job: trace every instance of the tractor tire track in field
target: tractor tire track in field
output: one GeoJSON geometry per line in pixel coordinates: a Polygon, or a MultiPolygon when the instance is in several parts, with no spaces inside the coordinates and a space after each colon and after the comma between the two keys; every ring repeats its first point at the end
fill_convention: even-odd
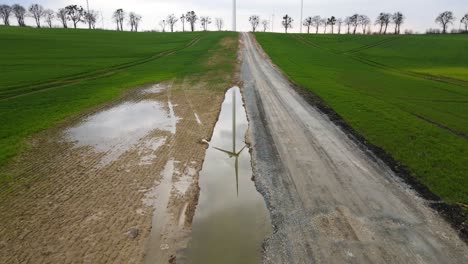
{"type": "Polygon", "coordinates": [[[430,119],[420,115],[414,113],[410,113],[414,116],[424,121],[436,126],[449,132],[456,136],[461,138],[465,140],[468,140],[468,135],[465,134],[456,130],[439,123],[436,122],[430,119]]]}
{"type": "Polygon", "coordinates": [[[451,226],[429,206],[430,202],[420,197],[412,190],[382,161],[356,142],[326,116],[297,93],[292,85],[266,57],[252,35],[243,34],[242,67],[241,77],[244,83],[244,93],[249,120],[255,180],[258,189],[264,195],[274,226],[274,233],[264,244],[265,252],[264,263],[464,263],[468,261],[468,248],[451,226]]]}
{"type": "Polygon", "coordinates": [[[315,47],[338,55],[342,55],[347,56],[353,59],[370,66],[398,73],[417,78],[451,84],[463,87],[468,87],[468,81],[442,76],[438,76],[429,74],[409,71],[383,64],[354,54],[364,50],[369,49],[389,43],[403,38],[403,36],[383,40],[360,47],[346,51],[340,52],[335,51],[317,44],[301,35],[291,35],[296,39],[305,45],[315,47]]]}
{"type": "Polygon", "coordinates": [[[398,40],[402,38],[402,36],[398,36],[400,37],[394,37],[386,39],[381,40],[374,43],[371,43],[360,47],[342,52],[340,53],[355,53],[364,50],[379,46],[398,40]]]}
{"type": "Polygon", "coordinates": [[[96,70],[95,71],[68,76],[64,78],[46,82],[25,85],[13,86],[4,88],[0,93],[0,101],[23,96],[30,94],[52,89],[63,87],[87,80],[93,80],[112,75],[132,67],[136,66],[165,57],[172,55],[177,52],[191,47],[197,44],[201,37],[202,36],[197,36],[183,47],[174,49],[167,50],[146,58],[138,60],[96,70]]]}
{"type": "MultiPolygon", "coordinates": [[[[394,72],[421,79],[429,80],[434,81],[456,85],[462,87],[468,87],[468,81],[441,76],[437,76],[429,74],[414,72],[394,67],[387,65],[359,56],[350,55],[349,57],[367,65],[385,70],[394,72]]],[[[449,92],[453,92],[454,91],[445,90],[449,92]]]]}

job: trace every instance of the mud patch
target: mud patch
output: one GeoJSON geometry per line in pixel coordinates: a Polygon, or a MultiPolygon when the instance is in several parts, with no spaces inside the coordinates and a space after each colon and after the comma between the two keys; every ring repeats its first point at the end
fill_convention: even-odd
{"type": "MultiPolygon", "coordinates": [[[[166,84],[152,84],[130,89],[117,100],[96,106],[35,135],[28,142],[30,150],[20,155],[5,171],[21,180],[12,184],[8,195],[0,192],[0,263],[25,263],[33,261],[39,263],[142,263],[149,250],[158,250],[165,253],[156,263],[174,263],[176,249],[185,247],[198,197],[198,175],[207,147],[199,143],[201,139],[210,140],[224,96],[225,89],[234,77],[233,68],[216,67],[201,74],[178,78],[166,84]],[[156,102],[156,110],[163,113],[164,124],[162,128],[148,129],[144,123],[137,124],[143,131],[121,129],[122,135],[104,139],[104,144],[90,135],[93,139],[76,140],[70,137],[70,130],[78,128],[104,113],[118,109],[123,106],[136,104],[147,101],[156,102]],[[148,239],[152,230],[160,229],[159,244],[148,250],[148,239]],[[193,176],[191,186],[184,185],[182,193],[174,187],[180,182],[190,182],[180,178],[186,174],[193,176]],[[153,224],[153,218],[159,214],[159,208],[163,208],[165,225],[153,224]],[[113,153],[113,147],[124,145],[125,151],[119,149],[109,162],[101,163],[108,153],[113,153]],[[169,196],[166,206],[153,203],[161,196],[160,191],[169,196]],[[167,165],[172,160],[174,169],[171,178],[164,178],[167,165]],[[170,180],[169,188],[157,187],[170,180]],[[194,117],[196,113],[203,124],[199,123],[194,117]],[[173,117],[178,117],[176,121],[166,122],[173,117]],[[224,68],[222,73],[213,69],[224,68]],[[138,138],[128,141],[127,136],[138,138]],[[194,176],[189,168],[197,172],[194,176]]],[[[219,52],[230,54],[235,53],[235,48],[221,50],[217,48],[207,53],[210,57],[219,52]]],[[[235,64],[235,59],[223,57],[218,66],[235,64]]]]}

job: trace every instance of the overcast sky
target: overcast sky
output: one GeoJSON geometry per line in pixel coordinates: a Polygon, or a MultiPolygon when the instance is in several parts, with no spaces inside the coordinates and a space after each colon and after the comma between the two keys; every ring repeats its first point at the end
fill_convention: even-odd
{"type": "MultiPolygon", "coordinates": [[[[459,22],[461,17],[468,12],[468,0],[393,0],[389,1],[369,0],[304,0],[304,17],[318,15],[325,17],[345,17],[357,13],[367,14],[373,22],[380,12],[391,12],[402,11],[407,19],[401,30],[410,29],[421,32],[430,27],[437,27],[434,21],[435,17],[441,12],[447,10],[453,11],[458,20],[452,27],[459,28],[459,22]]],[[[175,13],[179,18],[182,13],[193,10],[200,16],[221,17],[225,22],[225,29],[232,29],[232,0],[89,0],[90,8],[101,12],[104,19],[98,23],[98,27],[110,29],[116,28],[111,19],[113,11],[118,8],[123,8],[126,12],[133,11],[143,16],[143,20],[140,27],[143,30],[160,30],[159,21],[166,18],[170,14],[175,13]]],[[[243,31],[250,30],[248,19],[251,14],[259,15],[263,19],[271,20],[274,14],[273,25],[274,31],[282,31],[281,24],[281,17],[288,13],[294,20],[292,31],[299,32],[300,8],[301,0],[237,0],[237,10],[238,30],[243,31]]],[[[47,8],[56,10],[69,4],[78,4],[86,8],[86,0],[38,0],[34,1],[24,0],[0,0],[0,3],[11,4],[17,3],[27,6],[33,3],[38,3],[47,8]]],[[[31,25],[35,22],[28,18],[27,23],[31,25]]],[[[209,27],[214,30],[215,26],[213,22],[209,27]]],[[[176,27],[182,27],[179,22],[176,27]]],[[[56,21],[57,27],[60,22],[56,21]]]]}

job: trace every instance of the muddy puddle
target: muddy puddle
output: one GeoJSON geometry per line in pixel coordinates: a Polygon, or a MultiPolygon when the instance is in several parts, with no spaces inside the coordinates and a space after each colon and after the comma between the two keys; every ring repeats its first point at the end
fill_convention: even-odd
{"type": "Polygon", "coordinates": [[[219,119],[215,127],[213,136],[208,149],[200,176],[200,190],[199,202],[194,216],[192,236],[188,248],[184,250],[177,257],[177,263],[202,263],[206,264],[215,263],[261,263],[261,244],[271,231],[271,226],[268,213],[263,198],[257,191],[252,180],[251,157],[245,142],[245,137],[248,127],[248,123],[239,88],[235,86],[226,93],[219,119]]]}
{"type": "MultiPolygon", "coordinates": [[[[151,99],[146,96],[139,96],[130,101],[123,102],[88,117],[75,126],[68,129],[65,133],[66,140],[74,142],[76,147],[90,147],[96,152],[103,153],[99,165],[102,167],[116,160],[127,151],[136,147],[152,149],[154,151],[160,146],[164,144],[165,138],[154,138],[148,142],[142,142],[147,135],[156,130],[169,132],[174,135],[176,131],[176,125],[179,119],[174,113],[173,106],[170,101],[165,102],[151,99]]],[[[165,89],[157,84],[141,91],[141,95],[147,95],[159,93],[165,89]]],[[[145,164],[151,162],[153,156],[149,155],[142,158],[141,164],[145,164]]]]}

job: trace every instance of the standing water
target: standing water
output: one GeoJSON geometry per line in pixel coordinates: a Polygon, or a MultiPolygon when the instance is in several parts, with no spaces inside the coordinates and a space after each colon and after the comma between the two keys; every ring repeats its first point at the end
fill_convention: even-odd
{"type": "Polygon", "coordinates": [[[257,191],[252,180],[251,156],[245,143],[245,135],[248,128],[248,123],[239,88],[235,87],[227,91],[218,122],[215,127],[213,136],[206,154],[205,161],[200,176],[201,193],[193,222],[192,238],[189,246],[177,260],[186,263],[199,263],[208,264],[213,263],[236,264],[261,263],[261,244],[271,231],[271,226],[267,209],[263,198],[257,191]]]}

